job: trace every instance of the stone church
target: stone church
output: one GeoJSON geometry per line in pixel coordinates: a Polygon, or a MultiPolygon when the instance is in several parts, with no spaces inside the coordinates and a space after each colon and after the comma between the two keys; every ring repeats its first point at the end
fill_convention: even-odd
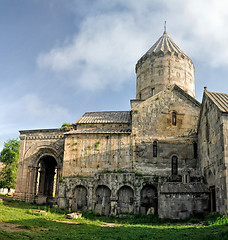
{"type": "Polygon", "coordinates": [[[126,213],[157,214],[162,218],[183,219],[197,212],[216,212],[227,215],[228,202],[228,94],[210,92],[205,88],[201,104],[195,98],[194,63],[174,42],[165,31],[155,44],[139,59],[136,65],[136,99],[131,100],[131,111],[87,112],[74,124],[67,129],[20,130],[21,145],[17,177],[17,183],[14,198],[40,204],[57,204],[59,208],[69,209],[73,211],[84,211],[91,210],[97,213],[106,215],[126,213]]]}

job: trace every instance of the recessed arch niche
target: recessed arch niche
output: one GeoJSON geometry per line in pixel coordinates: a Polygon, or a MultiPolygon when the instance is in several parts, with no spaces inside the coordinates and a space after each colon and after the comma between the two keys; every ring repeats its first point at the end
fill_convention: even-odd
{"type": "Polygon", "coordinates": [[[132,188],[128,186],[122,186],[118,191],[118,201],[117,205],[118,207],[118,211],[119,213],[132,212],[134,211],[134,192],[132,188]]]}
{"type": "Polygon", "coordinates": [[[157,195],[157,190],[155,186],[153,185],[146,185],[142,188],[141,193],[140,208],[140,212],[143,214],[157,214],[157,204],[158,206],[157,200],[158,202],[157,195]]]}
{"type": "Polygon", "coordinates": [[[111,191],[107,186],[101,185],[97,187],[96,192],[96,200],[95,209],[95,213],[102,215],[106,215],[106,216],[110,214],[111,205],[110,204],[111,191]]]}
{"type": "Polygon", "coordinates": [[[76,211],[80,211],[83,212],[87,211],[87,190],[84,186],[80,185],[79,185],[77,186],[76,186],[73,192],[73,193],[72,210],[76,211]]]}

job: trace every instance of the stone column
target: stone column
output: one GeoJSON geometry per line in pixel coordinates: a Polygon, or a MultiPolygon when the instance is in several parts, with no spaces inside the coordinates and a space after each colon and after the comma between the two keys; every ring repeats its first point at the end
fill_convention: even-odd
{"type": "Polygon", "coordinates": [[[134,213],[140,213],[140,209],[141,199],[141,193],[140,188],[136,188],[135,192],[134,201],[134,213]]]}
{"type": "Polygon", "coordinates": [[[88,184],[87,200],[87,209],[90,210],[94,210],[95,200],[93,196],[93,184],[91,183],[88,184]]]}
{"type": "Polygon", "coordinates": [[[44,189],[45,185],[45,179],[46,171],[41,168],[40,171],[40,177],[39,182],[38,195],[44,195],[45,191],[45,187],[44,189]]]}
{"type": "Polygon", "coordinates": [[[34,200],[35,183],[36,181],[35,177],[36,175],[36,168],[34,167],[30,167],[28,168],[27,179],[27,185],[26,190],[27,188],[26,195],[26,201],[31,202],[34,200]]]}
{"type": "Polygon", "coordinates": [[[38,188],[37,190],[38,186],[37,187],[38,182],[38,177],[39,167],[36,167],[35,170],[35,181],[34,185],[35,183],[34,190],[34,195],[36,196],[38,192],[38,188]]]}
{"type": "Polygon", "coordinates": [[[57,168],[56,184],[55,194],[56,198],[58,198],[59,190],[59,182],[61,178],[61,169],[59,168],[57,168]]]}
{"type": "Polygon", "coordinates": [[[117,197],[111,197],[110,200],[110,207],[111,205],[110,214],[112,215],[116,215],[117,213],[117,201],[118,201],[117,197]]]}

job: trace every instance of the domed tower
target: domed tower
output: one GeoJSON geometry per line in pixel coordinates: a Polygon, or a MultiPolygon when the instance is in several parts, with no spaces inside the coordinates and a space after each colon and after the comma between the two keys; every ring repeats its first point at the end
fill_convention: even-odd
{"type": "Polygon", "coordinates": [[[139,60],[136,65],[137,84],[136,89],[136,99],[144,100],[152,96],[165,89],[172,84],[176,84],[193,97],[195,97],[195,88],[194,75],[195,69],[192,61],[173,41],[167,34],[165,30],[163,34],[157,41],[139,60]]]}

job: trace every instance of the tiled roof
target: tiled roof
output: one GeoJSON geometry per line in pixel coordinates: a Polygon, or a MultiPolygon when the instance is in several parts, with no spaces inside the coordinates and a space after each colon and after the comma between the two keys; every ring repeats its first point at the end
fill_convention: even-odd
{"type": "Polygon", "coordinates": [[[205,184],[201,183],[192,183],[188,184],[178,183],[164,183],[161,187],[161,193],[202,193],[209,192],[209,191],[205,184]]]}
{"type": "Polygon", "coordinates": [[[87,112],[76,122],[77,124],[94,123],[130,123],[131,120],[130,111],[108,111],[104,112],[87,112]]]}
{"type": "Polygon", "coordinates": [[[145,55],[158,54],[156,53],[163,52],[172,52],[174,53],[183,55],[187,57],[187,56],[174,42],[168,35],[165,31],[163,34],[153,46],[149,49],[145,55]]]}
{"type": "Polygon", "coordinates": [[[228,112],[228,94],[220,93],[205,91],[205,92],[209,97],[217,106],[220,110],[220,111],[224,112],[228,112]]]}
{"type": "Polygon", "coordinates": [[[65,133],[66,135],[73,134],[130,134],[131,132],[131,130],[129,129],[113,129],[107,130],[93,129],[95,130],[88,129],[84,129],[82,130],[78,130],[70,131],[65,133]]]}

